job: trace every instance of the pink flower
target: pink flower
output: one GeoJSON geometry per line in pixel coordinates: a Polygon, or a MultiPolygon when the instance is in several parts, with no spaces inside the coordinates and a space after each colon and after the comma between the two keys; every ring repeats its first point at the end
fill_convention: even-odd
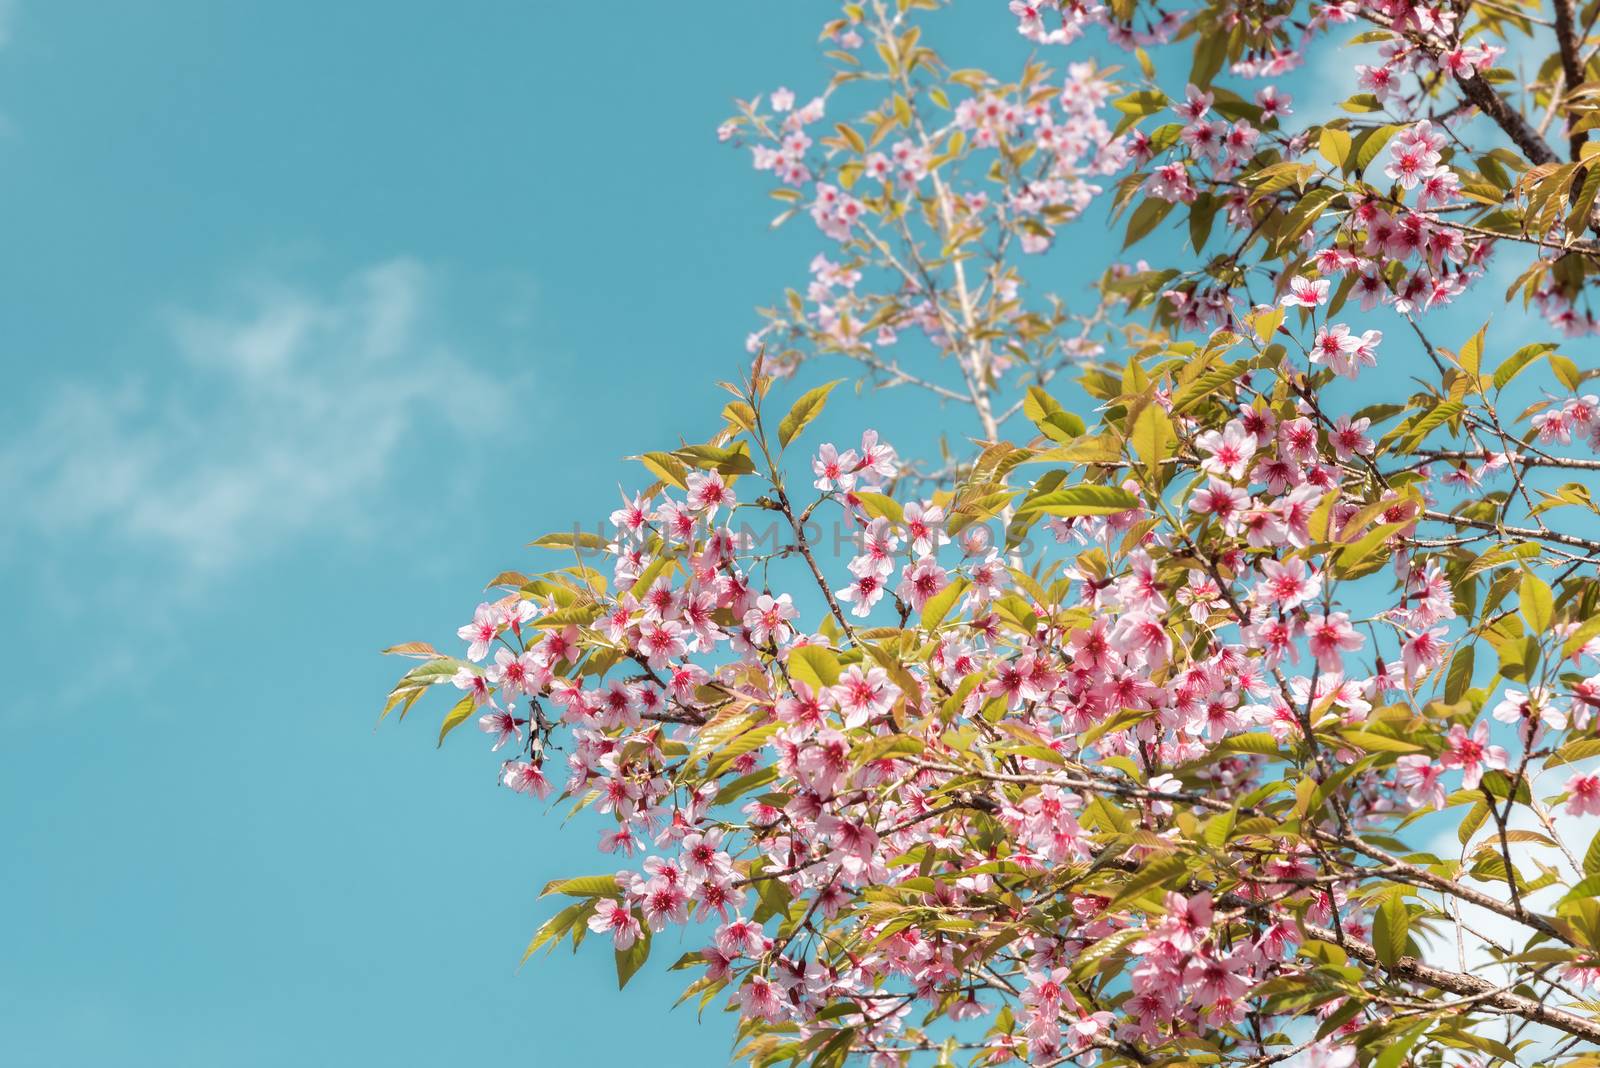
{"type": "Polygon", "coordinates": [[[1290,282],[1290,292],[1282,297],[1280,303],[1286,307],[1316,308],[1327,301],[1331,281],[1324,279],[1313,280],[1300,276],[1294,276],[1290,282]]]}
{"type": "Polygon", "coordinates": [[[1449,650],[1449,644],[1442,640],[1449,630],[1445,626],[1422,631],[1406,639],[1402,645],[1402,661],[1407,679],[1414,684],[1418,678],[1429,673],[1442,662],[1449,650]]]}
{"type": "Polygon", "coordinates": [[[530,794],[542,800],[548,797],[552,788],[539,765],[531,762],[523,761],[507,761],[502,770],[502,781],[505,786],[517,792],[530,794]]]}
{"type": "Polygon", "coordinates": [[[860,461],[852,450],[841,454],[831,442],[821,446],[812,464],[813,472],[817,476],[814,483],[816,489],[826,492],[832,491],[835,487],[847,491],[855,486],[855,470],[860,461]]]}
{"type": "Polygon", "coordinates": [[[1208,431],[1195,438],[1196,445],[1210,455],[1201,463],[1201,469],[1212,474],[1236,480],[1242,477],[1256,451],[1256,440],[1237,419],[1228,422],[1222,432],[1208,431]]]}
{"type": "Polygon", "coordinates": [[[1270,558],[1262,561],[1261,568],[1263,579],[1255,585],[1253,592],[1256,600],[1266,604],[1279,604],[1283,611],[1288,612],[1317,597],[1322,587],[1322,575],[1314,571],[1309,572],[1304,560],[1296,557],[1283,564],[1270,558]]]}
{"type": "Polygon", "coordinates": [[[757,598],[756,604],[744,614],[743,624],[750,633],[750,640],[757,645],[785,642],[793,632],[788,622],[799,614],[786,592],[775,599],[766,593],[757,598]]]}
{"type": "Polygon", "coordinates": [[[1504,770],[1507,766],[1506,751],[1501,747],[1488,744],[1488,725],[1480,720],[1470,736],[1461,724],[1453,725],[1446,739],[1446,749],[1438,758],[1442,766],[1463,769],[1463,789],[1473,790],[1479,786],[1485,768],[1504,770]]]}
{"type": "Polygon", "coordinates": [[[590,930],[598,934],[609,933],[612,937],[614,948],[619,951],[624,951],[632,947],[642,932],[640,923],[630,910],[614,899],[604,897],[597,902],[595,913],[588,918],[587,925],[590,930]]]}
{"type": "Polygon", "coordinates": [[[1442,810],[1446,803],[1446,793],[1441,782],[1444,767],[1429,756],[1421,754],[1408,754],[1398,757],[1397,764],[1397,783],[1408,790],[1412,800],[1418,804],[1431,804],[1437,810],[1442,810]]]}
{"type": "Polygon", "coordinates": [[[469,642],[468,659],[474,662],[483,660],[502,627],[501,613],[491,603],[481,603],[475,611],[473,621],[459,628],[458,637],[469,642]]]}
{"type": "Polygon", "coordinates": [[[908,540],[914,553],[925,557],[950,541],[944,529],[944,510],[936,506],[924,507],[920,502],[911,502],[905,506],[903,515],[908,540]]]}
{"type": "Polygon", "coordinates": [[[1376,444],[1364,434],[1370,425],[1370,419],[1362,418],[1352,422],[1348,415],[1340,415],[1329,437],[1337,458],[1342,461],[1348,460],[1354,455],[1371,455],[1376,444]]]}
{"type": "Polygon", "coordinates": [[[1322,671],[1339,672],[1343,670],[1342,653],[1357,650],[1365,644],[1365,640],[1350,623],[1348,613],[1337,612],[1329,614],[1310,617],[1305,626],[1305,632],[1310,650],[1322,671]]]}
{"type": "Polygon", "coordinates": [[[869,573],[857,576],[856,581],[836,592],[837,601],[851,605],[852,616],[863,617],[869,615],[872,608],[885,594],[885,585],[883,579],[875,573],[869,573]]]}
{"type": "Polygon", "coordinates": [[[509,741],[521,739],[520,728],[527,720],[513,717],[510,713],[496,710],[479,717],[479,728],[486,733],[495,734],[496,739],[491,751],[497,751],[509,741]]]}
{"type": "Polygon", "coordinates": [[[1213,477],[1205,487],[1194,493],[1190,500],[1190,509],[1198,515],[1214,514],[1223,525],[1225,530],[1232,532],[1236,530],[1243,512],[1251,505],[1250,495],[1242,489],[1232,486],[1213,477]]]}
{"type": "Polygon", "coordinates": [[[1575,774],[1567,780],[1565,787],[1569,794],[1566,804],[1566,811],[1573,816],[1592,815],[1600,815],[1600,774],[1575,774]]]}
{"type": "Polygon", "coordinates": [[[840,709],[847,727],[858,727],[890,710],[901,691],[892,683],[883,668],[874,666],[864,671],[860,665],[851,665],[828,692],[830,699],[840,709]]]}
{"type": "Polygon", "coordinates": [[[485,705],[498,707],[494,701],[489,682],[486,677],[467,667],[460,667],[451,679],[455,688],[470,692],[475,706],[481,707],[485,705]]]}
{"type": "Polygon", "coordinates": [[[691,473],[687,480],[689,505],[696,510],[714,516],[720,507],[732,507],[738,502],[733,490],[726,485],[721,475],[717,471],[691,473]]]}
{"type": "Polygon", "coordinates": [[[757,1018],[772,1022],[782,1019],[783,1012],[781,994],[777,986],[762,975],[751,974],[739,991],[738,998],[742,1014],[747,1018],[757,1018]]]}
{"type": "Polygon", "coordinates": [[[913,565],[908,565],[903,569],[901,582],[896,591],[898,596],[909,603],[915,611],[921,612],[927,602],[944,589],[948,583],[947,573],[932,556],[923,556],[913,565]]]}

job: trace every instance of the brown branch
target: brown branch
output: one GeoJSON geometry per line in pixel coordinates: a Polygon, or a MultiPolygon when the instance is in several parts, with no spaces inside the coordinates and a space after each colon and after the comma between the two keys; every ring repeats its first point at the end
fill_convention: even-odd
{"type": "Polygon", "coordinates": [[[1559,158],[1522,115],[1514,109],[1479,76],[1464,77],[1457,75],[1456,81],[1464,95],[1487,117],[1502,129],[1532,163],[1537,164],[1557,162],[1559,158]]]}
{"type": "Polygon", "coordinates": [[[1482,1003],[1529,1021],[1551,1027],[1592,1042],[1600,1042],[1600,1021],[1546,1005],[1534,999],[1500,989],[1494,984],[1471,975],[1437,968],[1410,956],[1399,957],[1392,965],[1383,965],[1371,945],[1346,934],[1342,940],[1330,929],[1305,922],[1302,929],[1314,940],[1343,946],[1346,952],[1367,964],[1377,966],[1395,979],[1423,984],[1446,992],[1481,998],[1482,1003]]]}
{"type": "MultiPolygon", "coordinates": [[[[1584,82],[1583,66],[1578,55],[1579,45],[1574,26],[1574,0],[1554,0],[1554,27],[1566,86],[1574,90],[1584,82]]],[[[1570,158],[1575,162],[1580,159],[1582,146],[1587,139],[1587,132],[1569,133],[1569,144],[1570,158]]],[[[1570,129],[1571,118],[1567,121],[1570,129]]]]}
{"type": "Polygon", "coordinates": [[[1592,553],[1600,551],[1600,542],[1552,531],[1499,525],[1485,521],[1425,509],[1422,515],[1427,519],[1490,531],[1528,539],[1549,541],[1575,548],[1588,550],[1592,553]]]}

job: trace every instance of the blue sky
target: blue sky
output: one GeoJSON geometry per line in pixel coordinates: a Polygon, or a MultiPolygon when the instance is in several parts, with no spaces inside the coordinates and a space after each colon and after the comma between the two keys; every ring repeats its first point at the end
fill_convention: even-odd
{"type": "Polygon", "coordinates": [[[772,203],[741,157],[713,140],[733,96],[764,91],[775,68],[801,79],[819,70],[811,45],[821,10],[771,3],[648,5],[602,15],[591,4],[44,4],[8,5],[0,57],[0,191],[6,240],[0,263],[7,387],[0,401],[0,627],[16,668],[0,713],[0,837],[7,845],[4,952],[0,952],[0,1062],[17,1065],[562,1064],[603,1050],[604,1063],[708,1064],[726,1051],[730,1030],[666,1011],[682,984],[652,970],[619,997],[608,953],[515,968],[524,942],[550,909],[534,895],[548,877],[608,870],[586,829],[565,834],[530,801],[495,788],[496,760],[467,733],[435,752],[436,712],[374,732],[380,699],[402,664],[376,655],[395,640],[448,637],[491,574],[534,563],[523,542],[610,507],[628,455],[706,425],[718,405],[710,383],[738,371],[751,311],[804,268],[805,235],[766,235],[772,203]]]}
{"type": "MultiPolygon", "coordinates": [[[[397,640],[448,638],[488,576],[535,563],[523,542],[610,510],[618,481],[639,481],[622,457],[709,429],[719,400],[710,383],[739,372],[752,309],[800,279],[817,242],[802,226],[770,235],[764,181],[712,137],[732,100],[787,83],[806,95],[823,77],[812,42],[829,5],[764,2],[637,4],[199,2],[82,5],[0,0],[0,309],[7,387],[0,400],[0,630],[13,665],[0,712],[0,839],[6,843],[6,934],[0,958],[0,1061],[15,1065],[560,1064],[578,1060],[699,1066],[722,1058],[731,1031],[723,1017],[666,1011],[681,983],[650,968],[619,996],[608,953],[515,967],[522,945],[550,908],[533,897],[546,878],[608,870],[586,828],[564,832],[527,800],[494,788],[496,761],[467,733],[434,751],[435,708],[374,731],[381,696],[403,664],[375,655],[397,640]]],[[[828,421],[858,428],[871,401],[839,395],[828,421]]],[[[997,8],[980,16],[998,51],[1015,52],[997,8]]],[[[932,430],[892,413],[916,451],[932,430]]],[[[1113,249],[1100,230],[1077,230],[1072,240],[1113,249]]]]}

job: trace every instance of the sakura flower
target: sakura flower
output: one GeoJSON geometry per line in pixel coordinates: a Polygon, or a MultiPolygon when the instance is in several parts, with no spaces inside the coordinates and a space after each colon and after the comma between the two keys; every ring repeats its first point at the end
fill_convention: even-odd
{"type": "Polygon", "coordinates": [[[855,470],[860,461],[853,451],[848,450],[841,455],[831,442],[822,445],[812,463],[813,472],[817,476],[813,485],[820,491],[829,492],[836,488],[847,491],[855,486],[855,470]]]}
{"type": "Polygon", "coordinates": [[[1239,420],[1230,420],[1222,431],[1208,431],[1195,438],[1196,445],[1209,455],[1201,464],[1201,469],[1215,475],[1236,480],[1242,477],[1256,449],[1256,441],[1239,420]]]}
{"type": "Polygon", "coordinates": [[[1463,773],[1463,789],[1476,790],[1486,768],[1504,770],[1507,766],[1507,756],[1504,748],[1488,744],[1488,725],[1480,720],[1470,736],[1461,724],[1454,724],[1446,738],[1446,749],[1438,758],[1442,766],[1462,769],[1463,773]]]}
{"type": "Polygon", "coordinates": [[[491,751],[497,751],[510,741],[515,740],[520,742],[521,736],[520,727],[527,723],[526,719],[515,718],[509,712],[495,711],[482,715],[478,721],[480,729],[486,733],[497,735],[491,751]]]}
{"type": "Polygon", "coordinates": [[[1261,565],[1263,579],[1254,587],[1253,596],[1260,603],[1280,605],[1281,610],[1288,612],[1316,598],[1321,593],[1322,577],[1318,572],[1309,572],[1303,559],[1296,557],[1285,563],[1270,559],[1264,560],[1261,565]]]}
{"type": "Polygon", "coordinates": [[[547,798],[553,788],[538,764],[530,761],[508,761],[502,767],[502,781],[505,786],[517,792],[530,794],[541,799],[547,798]]]}
{"type": "Polygon", "coordinates": [[[487,705],[498,707],[494,700],[489,681],[486,677],[467,667],[461,667],[454,674],[451,681],[456,688],[469,692],[476,707],[487,705]]]}
{"type": "Polygon", "coordinates": [[[458,637],[470,643],[467,655],[469,660],[476,662],[483,660],[502,627],[502,613],[491,603],[481,603],[475,611],[472,622],[457,629],[458,637]]]}
{"type": "Polygon", "coordinates": [[[1343,671],[1342,653],[1357,650],[1365,644],[1365,639],[1350,625],[1347,613],[1336,612],[1325,615],[1314,616],[1306,622],[1305,629],[1309,648],[1322,670],[1332,672],[1343,671]]]}
{"type": "Polygon", "coordinates": [[[1531,723],[1536,720],[1543,722],[1552,729],[1558,730],[1566,728],[1567,719],[1564,711],[1550,699],[1548,691],[1536,686],[1531,693],[1507,689],[1501,699],[1491,711],[1491,716],[1498,721],[1510,724],[1531,723]]]}
{"type": "Polygon", "coordinates": [[[628,908],[612,898],[601,898],[597,903],[595,911],[587,921],[588,928],[598,934],[610,934],[616,951],[625,951],[632,947],[642,932],[641,924],[628,908]]]}
{"type": "Polygon", "coordinates": [[[798,611],[792,604],[791,596],[786,593],[775,599],[766,593],[757,598],[755,605],[746,612],[743,618],[744,627],[750,632],[750,640],[757,645],[784,642],[793,633],[788,621],[798,616],[798,611]]]}
{"type": "Polygon", "coordinates": [[[873,606],[884,596],[886,587],[883,578],[876,574],[871,572],[857,576],[853,582],[837,591],[835,595],[837,600],[851,606],[851,614],[859,618],[863,618],[869,615],[873,606]]]}
{"type": "Polygon", "coordinates": [[[1397,783],[1409,792],[1411,799],[1419,805],[1430,804],[1437,810],[1442,810],[1446,803],[1446,792],[1442,784],[1443,766],[1431,757],[1421,754],[1407,754],[1397,758],[1397,783]]]}
{"type": "Polygon", "coordinates": [[[1592,815],[1600,815],[1600,774],[1575,774],[1566,781],[1565,786],[1569,796],[1566,802],[1566,810],[1572,816],[1592,815]]]}
{"type": "Polygon", "coordinates": [[[918,501],[906,504],[903,513],[906,535],[913,552],[920,556],[926,556],[950,541],[943,527],[945,517],[943,509],[937,506],[925,506],[918,501]]]}
{"type": "Polygon", "coordinates": [[[920,612],[929,600],[943,590],[948,583],[947,573],[932,556],[923,556],[914,564],[905,566],[902,573],[902,580],[896,591],[897,595],[911,605],[914,610],[920,612]]]}
{"type": "Polygon", "coordinates": [[[1290,281],[1290,292],[1282,297],[1280,303],[1286,307],[1317,308],[1327,301],[1331,282],[1325,279],[1309,279],[1302,276],[1295,276],[1290,281]]]}
{"type": "Polygon", "coordinates": [[[1402,661],[1407,679],[1413,682],[1430,672],[1441,663],[1448,652],[1450,646],[1443,639],[1449,628],[1438,627],[1411,635],[1402,643],[1402,661]]]}
{"type": "Polygon", "coordinates": [[[737,499],[732,489],[728,487],[719,473],[715,471],[690,473],[687,480],[689,505],[697,511],[714,516],[720,507],[732,508],[737,499]]]}
{"type": "Polygon", "coordinates": [[[900,695],[900,689],[892,683],[883,668],[875,666],[865,670],[859,665],[852,665],[843,674],[838,682],[827,691],[831,700],[840,709],[847,727],[858,727],[888,711],[900,695]]]}

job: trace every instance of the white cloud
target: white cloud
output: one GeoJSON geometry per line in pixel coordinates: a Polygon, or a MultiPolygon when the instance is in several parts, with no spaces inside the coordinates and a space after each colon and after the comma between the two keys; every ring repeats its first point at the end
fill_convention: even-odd
{"type": "Polygon", "coordinates": [[[327,296],[278,282],[254,283],[223,310],[181,310],[164,317],[175,358],[132,372],[110,384],[85,379],[55,388],[31,426],[18,427],[11,443],[0,450],[0,498],[10,502],[0,517],[0,536],[86,536],[170,558],[184,577],[209,576],[302,536],[358,532],[409,441],[431,435],[470,436],[498,420],[503,388],[453,354],[430,326],[430,273],[415,260],[397,259],[361,270],[327,296]]]}

